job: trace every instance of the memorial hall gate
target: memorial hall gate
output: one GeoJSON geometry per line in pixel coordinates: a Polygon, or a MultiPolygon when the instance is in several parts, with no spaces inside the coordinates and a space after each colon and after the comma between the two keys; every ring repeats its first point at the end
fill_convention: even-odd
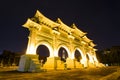
{"type": "MultiPolygon", "coordinates": [[[[61,21],[59,17],[56,21],[53,21],[44,16],[43,14],[38,11],[37,11],[34,17],[28,19],[26,23],[23,26],[29,30],[28,43],[27,50],[25,55],[38,55],[38,59],[41,67],[47,69],[58,69],[77,68],[86,67],[97,66],[98,62],[97,60],[95,50],[97,49],[94,49],[95,43],[94,45],[93,40],[91,40],[87,37],[87,33],[84,32],[77,28],[78,27],[74,24],[73,24],[70,26],[68,26],[61,21]]],[[[34,59],[33,58],[33,63],[35,63],[34,59]]]]}

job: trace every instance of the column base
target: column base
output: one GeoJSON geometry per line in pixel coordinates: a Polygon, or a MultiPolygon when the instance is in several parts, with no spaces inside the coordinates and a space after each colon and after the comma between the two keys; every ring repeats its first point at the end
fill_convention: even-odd
{"type": "Polygon", "coordinates": [[[75,68],[83,68],[85,66],[79,62],[75,59],[74,58],[75,68]]]}
{"type": "Polygon", "coordinates": [[[43,69],[53,69],[53,70],[57,69],[57,60],[59,60],[59,57],[48,57],[47,60],[43,66],[43,69]]]}
{"type": "Polygon", "coordinates": [[[38,59],[38,55],[22,55],[20,59],[18,70],[18,71],[23,72],[37,72],[41,71],[41,66],[38,59]]]}

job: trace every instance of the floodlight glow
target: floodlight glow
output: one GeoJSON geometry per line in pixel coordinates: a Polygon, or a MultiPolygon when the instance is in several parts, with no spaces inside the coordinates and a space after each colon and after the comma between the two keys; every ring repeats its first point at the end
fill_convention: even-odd
{"type": "Polygon", "coordinates": [[[32,43],[31,45],[29,45],[27,49],[26,54],[33,54],[34,55],[35,54],[36,55],[35,47],[32,43]]]}
{"type": "Polygon", "coordinates": [[[89,57],[89,62],[93,64],[94,64],[93,57],[93,56],[87,53],[89,57]]]}
{"type": "Polygon", "coordinates": [[[80,60],[81,65],[82,64],[85,64],[87,60],[85,56],[80,60]]]}
{"type": "Polygon", "coordinates": [[[94,61],[97,63],[99,62],[96,57],[97,56],[93,56],[94,61]]]}

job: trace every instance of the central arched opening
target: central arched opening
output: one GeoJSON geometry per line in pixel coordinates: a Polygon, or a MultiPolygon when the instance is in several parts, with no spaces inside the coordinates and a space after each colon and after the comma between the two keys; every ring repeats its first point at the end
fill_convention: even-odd
{"type": "Polygon", "coordinates": [[[58,52],[58,56],[60,57],[61,61],[66,62],[67,57],[68,59],[68,54],[65,48],[61,47],[58,52]]]}
{"type": "Polygon", "coordinates": [[[74,53],[75,58],[79,63],[82,58],[81,54],[79,50],[75,50],[75,55],[74,53]]]}
{"type": "Polygon", "coordinates": [[[47,46],[43,45],[39,45],[36,52],[38,56],[38,58],[41,64],[45,64],[46,60],[47,62],[47,57],[51,56],[50,55],[50,52],[47,46]]]}

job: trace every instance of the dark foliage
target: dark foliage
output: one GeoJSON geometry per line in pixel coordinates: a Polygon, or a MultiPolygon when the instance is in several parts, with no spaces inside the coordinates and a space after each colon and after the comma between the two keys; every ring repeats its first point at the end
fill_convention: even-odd
{"type": "Polygon", "coordinates": [[[117,65],[115,66],[120,65],[120,46],[113,46],[112,48],[103,50],[102,51],[98,51],[96,55],[97,55],[97,60],[98,58],[99,62],[106,64],[110,65],[109,66],[113,65],[117,65]]]}
{"type": "Polygon", "coordinates": [[[18,66],[19,64],[20,57],[22,54],[15,53],[7,50],[4,50],[2,54],[0,56],[0,66],[6,67],[9,66],[14,66],[12,65],[18,66]]]}

